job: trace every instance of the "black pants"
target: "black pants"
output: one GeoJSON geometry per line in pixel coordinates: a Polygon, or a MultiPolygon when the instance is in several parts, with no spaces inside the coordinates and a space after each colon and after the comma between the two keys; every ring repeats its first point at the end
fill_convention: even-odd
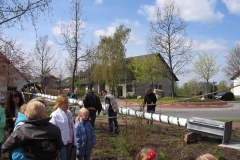
{"type": "Polygon", "coordinates": [[[113,133],[113,125],[113,123],[115,127],[115,131],[114,132],[118,132],[118,124],[117,117],[117,113],[108,113],[108,117],[109,127],[109,133],[113,133]]]}
{"type": "Polygon", "coordinates": [[[96,112],[98,111],[91,109],[89,109],[89,113],[88,122],[90,117],[90,123],[94,129],[94,127],[96,116],[96,112]]]}

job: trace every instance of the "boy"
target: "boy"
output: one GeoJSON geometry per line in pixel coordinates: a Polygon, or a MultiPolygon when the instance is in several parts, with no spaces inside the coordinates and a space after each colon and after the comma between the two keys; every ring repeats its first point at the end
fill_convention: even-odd
{"type": "Polygon", "coordinates": [[[46,108],[43,102],[40,100],[33,99],[27,103],[24,114],[28,120],[24,122],[21,126],[10,135],[5,142],[2,147],[2,151],[5,152],[10,151],[17,148],[22,148],[21,154],[27,159],[41,160],[43,159],[54,160],[58,157],[58,153],[62,149],[63,145],[60,129],[56,126],[48,122],[52,118],[46,118],[46,108]]]}

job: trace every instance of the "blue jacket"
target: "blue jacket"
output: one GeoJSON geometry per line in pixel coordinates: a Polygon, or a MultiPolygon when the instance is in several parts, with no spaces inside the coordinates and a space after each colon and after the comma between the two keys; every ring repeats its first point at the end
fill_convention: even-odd
{"type": "Polygon", "coordinates": [[[96,142],[96,138],[94,130],[90,123],[86,121],[77,121],[77,123],[75,125],[76,136],[76,140],[77,146],[76,144],[77,150],[76,156],[77,155],[87,155],[91,154],[92,150],[93,147],[96,142]]]}
{"type": "MultiPolygon", "coordinates": [[[[23,154],[23,150],[20,146],[19,148],[13,149],[11,153],[12,157],[12,160],[32,160],[28,158],[25,158],[23,154]]],[[[18,112],[18,117],[14,124],[15,128],[13,129],[17,129],[19,128],[21,124],[20,122],[23,122],[28,120],[26,116],[20,112],[18,112]]]]}

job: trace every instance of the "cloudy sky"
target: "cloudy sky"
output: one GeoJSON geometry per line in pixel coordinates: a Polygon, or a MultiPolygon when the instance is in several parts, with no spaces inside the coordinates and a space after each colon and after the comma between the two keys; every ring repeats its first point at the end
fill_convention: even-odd
{"type": "MultiPolygon", "coordinates": [[[[174,0],[180,9],[182,18],[187,22],[187,26],[186,30],[188,38],[192,40],[194,44],[193,53],[204,51],[205,52],[213,53],[217,55],[217,64],[221,67],[225,66],[225,56],[240,40],[240,0],[174,0]]],[[[149,32],[149,20],[154,17],[154,9],[157,7],[161,8],[165,0],[82,0],[83,7],[82,9],[83,13],[82,17],[87,19],[84,23],[83,27],[86,29],[86,34],[84,38],[84,43],[90,43],[92,38],[97,46],[99,40],[99,36],[104,35],[112,35],[117,27],[122,24],[131,29],[130,37],[127,46],[126,45],[127,51],[126,53],[127,57],[146,54],[146,37],[149,32]]],[[[69,0],[53,0],[53,15],[54,19],[52,22],[46,21],[42,21],[38,26],[38,30],[37,34],[41,36],[48,35],[49,37],[49,44],[53,46],[54,51],[59,54],[61,52],[62,56],[66,57],[67,53],[60,50],[56,40],[61,38],[59,34],[61,30],[61,24],[70,20],[69,15],[69,0]]],[[[32,26],[26,23],[24,32],[16,29],[4,30],[7,37],[16,39],[18,42],[23,44],[25,49],[30,51],[34,48],[34,44],[36,39],[36,34],[32,26]]],[[[218,82],[222,80],[226,80],[230,83],[230,77],[225,77],[225,76],[221,69],[218,74],[209,80],[218,82]]],[[[198,78],[193,72],[190,75],[178,76],[180,85],[194,77],[198,78]]],[[[191,63],[188,67],[192,67],[191,63]]]]}

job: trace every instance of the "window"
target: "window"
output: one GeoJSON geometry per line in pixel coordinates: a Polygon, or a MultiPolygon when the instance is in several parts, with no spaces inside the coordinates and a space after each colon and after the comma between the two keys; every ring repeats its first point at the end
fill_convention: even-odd
{"type": "Polygon", "coordinates": [[[158,89],[158,85],[155,85],[155,89],[158,89]]]}
{"type": "Polygon", "coordinates": [[[127,88],[127,92],[132,92],[132,85],[127,85],[126,88],[127,88]]]}
{"type": "Polygon", "coordinates": [[[159,85],[159,89],[162,90],[162,85],[159,85]]]}

